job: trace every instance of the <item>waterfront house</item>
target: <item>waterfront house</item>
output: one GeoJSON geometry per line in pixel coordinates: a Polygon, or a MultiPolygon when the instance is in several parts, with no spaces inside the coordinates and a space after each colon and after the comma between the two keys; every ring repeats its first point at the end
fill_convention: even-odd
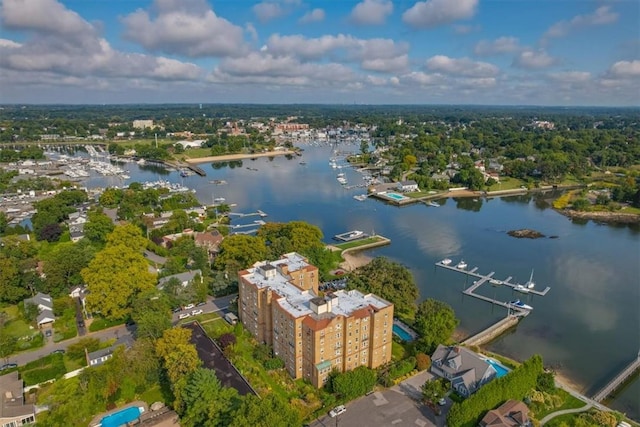
{"type": "Polygon", "coordinates": [[[0,376],[0,426],[18,427],[34,423],[35,421],[35,406],[32,404],[25,404],[24,393],[24,387],[23,380],[19,378],[18,370],[5,375],[0,376]]]}
{"type": "Polygon", "coordinates": [[[51,323],[55,322],[55,317],[53,313],[53,301],[50,295],[38,292],[34,297],[25,299],[24,302],[25,306],[28,304],[32,304],[38,308],[39,313],[36,319],[37,323],[40,328],[47,327],[51,327],[51,323]]]}
{"type": "Polygon", "coordinates": [[[158,289],[162,289],[167,282],[174,278],[178,280],[182,287],[186,287],[190,283],[197,277],[199,277],[201,283],[203,279],[201,270],[198,269],[190,271],[164,277],[160,279],[157,285],[158,289]]]}
{"type": "Polygon", "coordinates": [[[399,182],[397,186],[397,190],[401,192],[418,192],[419,190],[418,184],[413,180],[406,180],[408,181],[403,181],[399,182]]]}
{"type": "Polygon", "coordinates": [[[195,232],[194,239],[196,246],[198,246],[206,249],[208,253],[210,258],[214,256],[218,253],[220,244],[225,237],[216,230],[206,232],[196,233],[195,232]]]}
{"type": "Polygon", "coordinates": [[[463,347],[457,346],[447,346],[439,345],[432,356],[431,372],[437,376],[449,380],[453,389],[463,396],[468,397],[476,391],[483,385],[487,383],[496,377],[497,371],[486,361],[473,352],[463,347]]]}
{"type": "Polygon", "coordinates": [[[488,411],[479,423],[479,427],[528,427],[532,425],[529,419],[528,414],[529,410],[527,406],[522,402],[514,400],[509,400],[496,409],[488,411]]]}

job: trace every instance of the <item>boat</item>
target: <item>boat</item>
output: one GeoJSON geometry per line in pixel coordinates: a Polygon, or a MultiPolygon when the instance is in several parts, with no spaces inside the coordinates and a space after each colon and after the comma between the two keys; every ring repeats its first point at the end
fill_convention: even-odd
{"type": "Polygon", "coordinates": [[[490,279],[490,284],[497,286],[501,285],[504,283],[500,280],[494,279],[490,279]]]}
{"type": "Polygon", "coordinates": [[[298,163],[301,165],[306,165],[306,162],[304,161],[302,161],[298,163]]]}
{"type": "Polygon", "coordinates": [[[455,266],[460,269],[465,269],[467,267],[467,263],[462,260],[455,266]]]}
{"type": "Polygon", "coordinates": [[[219,198],[214,198],[214,202],[219,203],[223,203],[227,200],[226,199],[222,197],[217,197],[219,198]]]}
{"type": "Polygon", "coordinates": [[[442,266],[443,265],[447,265],[451,264],[452,260],[448,258],[446,258],[441,261],[442,266]]]}
{"type": "Polygon", "coordinates": [[[533,281],[533,268],[532,270],[529,281],[526,283],[526,287],[529,289],[533,289],[535,287],[535,283],[533,281]]]}
{"type": "Polygon", "coordinates": [[[430,201],[426,203],[428,205],[434,207],[439,207],[441,206],[437,203],[433,201],[430,201]]]}
{"type": "Polygon", "coordinates": [[[366,195],[368,194],[361,194],[359,195],[354,195],[353,197],[355,200],[362,201],[366,200],[368,196],[366,195]]]}
{"type": "Polygon", "coordinates": [[[355,230],[352,232],[348,234],[347,239],[355,239],[364,236],[364,232],[363,232],[359,230],[355,230]]]}
{"type": "Polygon", "coordinates": [[[519,300],[516,300],[509,302],[509,305],[522,309],[527,310],[533,310],[533,307],[522,302],[518,299],[519,300]]]}
{"type": "Polygon", "coordinates": [[[515,291],[523,293],[529,293],[530,289],[520,284],[519,284],[514,287],[514,289],[515,291]]]}

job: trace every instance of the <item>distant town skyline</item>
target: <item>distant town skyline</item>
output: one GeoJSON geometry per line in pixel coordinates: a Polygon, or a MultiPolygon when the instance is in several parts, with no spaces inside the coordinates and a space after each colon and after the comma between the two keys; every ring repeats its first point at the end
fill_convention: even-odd
{"type": "Polygon", "coordinates": [[[633,0],[518,0],[405,0],[321,1],[307,0],[221,1],[209,0],[0,0],[0,103],[110,104],[115,103],[209,103],[451,104],[581,106],[640,106],[640,2],[633,0]]]}

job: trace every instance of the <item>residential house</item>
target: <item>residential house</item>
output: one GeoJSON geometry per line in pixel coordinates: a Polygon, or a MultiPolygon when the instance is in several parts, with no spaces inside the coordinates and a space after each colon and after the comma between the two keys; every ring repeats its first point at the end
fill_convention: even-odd
{"type": "Polygon", "coordinates": [[[431,372],[439,377],[449,380],[453,389],[463,396],[468,397],[476,391],[483,385],[489,382],[496,377],[497,371],[487,361],[483,359],[477,354],[463,347],[457,346],[447,346],[439,345],[432,356],[432,361],[431,372]]]}
{"type": "Polygon", "coordinates": [[[34,305],[38,308],[39,312],[37,319],[37,323],[40,328],[47,327],[51,327],[53,322],[55,322],[55,317],[53,313],[53,301],[50,295],[38,292],[34,297],[25,299],[24,302],[25,305],[30,304],[34,305]]]}
{"type": "Polygon", "coordinates": [[[394,305],[373,294],[364,294],[356,290],[347,291],[341,290],[320,297],[318,293],[318,269],[297,253],[292,252],[275,261],[256,262],[253,267],[239,272],[239,316],[246,329],[260,342],[271,345],[275,355],[284,361],[286,370],[294,379],[304,378],[317,387],[322,387],[333,370],[344,372],[363,366],[374,369],[389,362],[391,358],[393,315],[394,305]]]}
{"type": "Polygon", "coordinates": [[[206,249],[208,253],[210,258],[217,254],[219,250],[219,246],[222,241],[225,237],[217,230],[203,232],[194,234],[195,245],[206,249]]]}
{"type": "Polygon", "coordinates": [[[397,190],[403,192],[415,192],[419,191],[419,188],[417,183],[413,180],[406,180],[408,181],[403,181],[399,182],[397,186],[397,190]]]}
{"type": "Polygon", "coordinates": [[[81,240],[84,236],[84,226],[87,221],[87,216],[85,212],[78,211],[70,214],[68,219],[67,224],[69,228],[71,240],[74,242],[81,240]]]}
{"type": "Polygon", "coordinates": [[[23,380],[19,378],[18,370],[5,375],[0,376],[0,426],[7,427],[19,427],[35,423],[35,406],[32,404],[26,404],[24,396],[24,387],[23,380]]]}
{"type": "Polygon", "coordinates": [[[162,239],[161,246],[166,247],[171,247],[173,242],[177,240],[182,237],[189,236],[193,236],[194,232],[192,229],[185,229],[180,233],[176,233],[163,236],[162,239]]]}
{"type": "Polygon", "coordinates": [[[201,270],[197,269],[191,271],[185,272],[164,277],[159,280],[157,287],[159,289],[163,289],[164,285],[172,279],[177,279],[182,286],[185,287],[190,283],[199,275],[201,283],[203,279],[201,270]]]}
{"type": "Polygon", "coordinates": [[[93,352],[89,352],[85,350],[87,363],[88,366],[97,366],[101,365],[113,356],[113,353],[116,347],[115,345],[107,348],[98,350],[93,352]]]}
{"type": "Polygon", "coordinates": [[[479,427],[528,427],[532,425],[529,419],[528,414],[529,410],[527,406],[522,402],[514,400],[509,400],[496,409],[488,411],[479,423],[479,427]]]}
{"type": "Polygon", "coordinates": [[[88,293],[88,289],[84,286],[77,286],[72,288],[69,295],[71,298],[76,299],[80,302],[85,317],[88,317],[88,313],[86,309],[86,296],[88,293]]]}

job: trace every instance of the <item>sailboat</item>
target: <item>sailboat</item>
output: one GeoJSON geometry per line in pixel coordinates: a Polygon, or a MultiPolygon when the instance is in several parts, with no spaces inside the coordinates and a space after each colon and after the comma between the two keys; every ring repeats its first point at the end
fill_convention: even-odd
{"type": "Polygon", "coordinates": [[[532,270],[529,281],[526,283],[526,287],[529,289],[533,289],[535,287],[535,283],[533,281],[533,275],[534,271],[532,268],[532,270]]]}

